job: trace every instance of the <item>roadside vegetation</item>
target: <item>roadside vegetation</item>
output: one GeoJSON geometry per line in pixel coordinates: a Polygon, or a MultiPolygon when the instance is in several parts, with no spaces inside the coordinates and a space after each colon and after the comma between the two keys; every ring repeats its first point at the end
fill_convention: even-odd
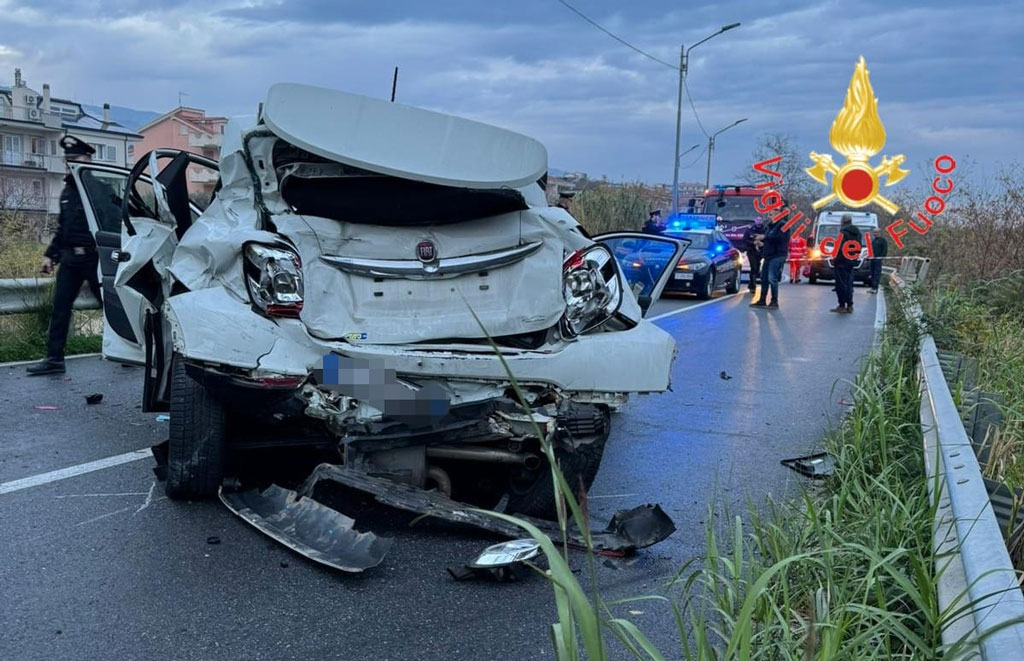
{"type": "MultiPolygon", "coordinates": [[[[41,359],[46,353],[46,339],[49,322],[49,304],[43,309],[28,314],[0,315],[0,362],[41,359]]],[[[46,246],[26,236],[17,219],[4,215],[4,211],[0,211],[0,279],[46,277],[40,275],[39,268],[46,246]]],[[[99,311],[75,311],[66,349],[68,355],[98,352],[101,348],[101,316],[99,311]]]]}
{"type": "MultiPolygon", "coordinates": [[[[557,659],[620,659],[624,653],[638,659],[939,659],[943,624],[962,614],[963,603],[955,611],[939,612],[931,537],[934,511],[925,480],[918,418],[920,401],[915,372],[917,337],[910,325],[894,318],[877,352],[868,359],[853,388],[855,407],[824,444],[835,457],[835,473],[818,485],[809,486],[798,501],[751,504],[747,513],[719,526],[708,516],[705,555],[686,564],[654,594],[640,595],[625,601],[657,601],[675,613],[677,644],[671,649],[660,649],[633,623],[615,614],[624,601],[606,602],[599,596],[592,553],[580,582],[569,566],[567,552],[557,549],[541,532],[521,523],[542,545],[550,565],[548,577],[555,592],[558,620],[551,629],[557,659]]],[[[552,475],[565,499],[562,526],[586,527],[586,502],[573,499],[559,471],[552,475]]]]}

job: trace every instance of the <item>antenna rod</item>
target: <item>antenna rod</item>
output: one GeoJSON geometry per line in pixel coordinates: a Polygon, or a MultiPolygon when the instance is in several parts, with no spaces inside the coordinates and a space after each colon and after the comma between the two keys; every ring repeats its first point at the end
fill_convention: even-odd
{"type": "Polygon", "coordinates": [[[398,73],[398,69],[397,65],[394,69],[393,80],[391,95],[391,102],[395,101],[398,73]]]}

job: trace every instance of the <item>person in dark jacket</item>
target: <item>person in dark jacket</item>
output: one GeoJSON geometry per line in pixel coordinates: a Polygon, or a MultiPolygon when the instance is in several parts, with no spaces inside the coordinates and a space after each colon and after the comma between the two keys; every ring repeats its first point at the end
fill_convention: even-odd
{"type": "Polygon", "coordinates": [[[872,232],[871,242],[873,257],[871,262],[870,281],[870,293],[877,295],[880,281],[883,263],[883,259],[887,256],[888,248],[888,243],[881,228],[875,228],[872,232]]]}
{"type": "Polygon", "coordinates": [[[779,308],[778,287],[781,278],[784,265],[787,258],[790,231],[783,229],[783,220],[779,219],[770,222],[760,242],[762,255],[762,266],[760,276],[761,291],[757,301],[751,303],[751,307],[765,307],[775,309],[779,308]],[[770,290],[770,302],[766,300],[770,290]]]}
{"type": "Polygon", "coordinates": [[[654,210],[649,213],[649,217],[642,228],[642,232],[650,234],[660,234],[663,228],[661,224],[661,210],[654,210]]]}
{"type": "MultiPolygon", "coordinates": [[[[65,372],[64,351],[71,321],[73,305],[83,282],[88,282],[90,289],[97,300],[102,300],[98,272],[98,256],[94,238],[87,221],[83,202],[69,168],[65,178],[65,185],[60,197],[60,211],[57,231],[46,251],[42,266],[43,273],[50,273],[58,265],[49,329],[46,359],[27,367],[28,375],[61,374],[65,372]]],[[[67,134],[60,140],[67,161],[90,161],[95,150],[86,143],[67,134]]]]}
{"type": "Polygon", "coordinates": [[[850,215],[843,215],[840,222],[840,227],[835,246],[835,256],[833,257],[834,273],[838,303],[837,307],[830,311],[839,313],[853,313],[853,271],[861,252],[863,239],[861,232],[853,223],[850,215]],[[847,252],[854,257],[848,257],[847,252]]]}
{"type": "Polygon", "coordinates": [[[756,286],[760,276],[762,259],[761,248],[757,243],[761,240],[756,237],[763,237],[766,231],[761,215],[754,218],[754,224],[747,228],[743,236],[744,250],[747,256],[750,269],[748,291],[753,294],[756,290],[756,286]]]}

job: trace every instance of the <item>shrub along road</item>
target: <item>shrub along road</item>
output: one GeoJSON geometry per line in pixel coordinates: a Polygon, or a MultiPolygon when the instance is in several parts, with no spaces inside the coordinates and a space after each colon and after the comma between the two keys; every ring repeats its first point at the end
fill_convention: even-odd
{"type": "MultiPolygon", "coordinates": [[[[0,448],[0,535],[4,547],[0,578],[1,659],[85,658],[268,659],[342,657],[355,659],[551,658],[548,626],[555,618],[551,589],[538,575],[514,584],[452,581],[444,569],[464,563],[494,538],[425,521],[409,528],[411,516],[361,502],[344,507],[360,528],[395,537],[395,545],[381,566],[356,577],[325,570],[288,551],[235,518],[217,502],[171,503],[154,480],[150,458],[123,457],[124,463],[33,486],[15,481],[145,448],[166,437],[166,425],[139,411],[141,370],[84,357],[69,362],[68,378],[28,379],[20,366],[0,367],[0,418],[4,423],[0,448]],[[83,396],[102,391],[103,403],[88,407],[83,396]]],[[[852,379],[871,344],[876,298],[857,288],[855,315],[828,314],[835,299],[828,286],[782,285],[782,311],[749,310],[749,296],[734,296],[703,305],[686,298],[658,301],[651,313],[680,343],[670,393],[635,398],[619,416],[589,503],[594,521],[605,522],[616,509],[659,501],[679,528],[667,541],[626,560],[598,562],[597,579],[607,599],[653,593],[688,560],[702,553],[708,503],[720,520],[744,510],[746,498],[795,492],[803,479],[779,465],[781,459],[809,452],[842,411],[837,401],[850,395],[842,379],[852,379]]],[[[670,656],[677,636],[670,608],[662,602],[637,602],[616,611],[635,622],[670,656]]],[[[573,554],[575,566],[584,567],[581,554],[573,554]]]]}

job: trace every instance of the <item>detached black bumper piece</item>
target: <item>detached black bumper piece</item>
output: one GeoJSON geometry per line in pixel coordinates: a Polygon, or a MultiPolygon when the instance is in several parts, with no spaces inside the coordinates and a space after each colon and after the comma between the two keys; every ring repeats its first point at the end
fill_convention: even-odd
{"type": "Polygon", "coordinates": [[[369,532],[359,532],[354,529],[355,521],[341,513],[312,499],[275,485],[263,490],[227,491],[222,487],[219,493],[220,499],[229,509],[241,518],[272,538],[313,561],[348,573],[358,573],[376,566],[383,560],[392,543],[391,538],[381,538],[369,532]]]}

